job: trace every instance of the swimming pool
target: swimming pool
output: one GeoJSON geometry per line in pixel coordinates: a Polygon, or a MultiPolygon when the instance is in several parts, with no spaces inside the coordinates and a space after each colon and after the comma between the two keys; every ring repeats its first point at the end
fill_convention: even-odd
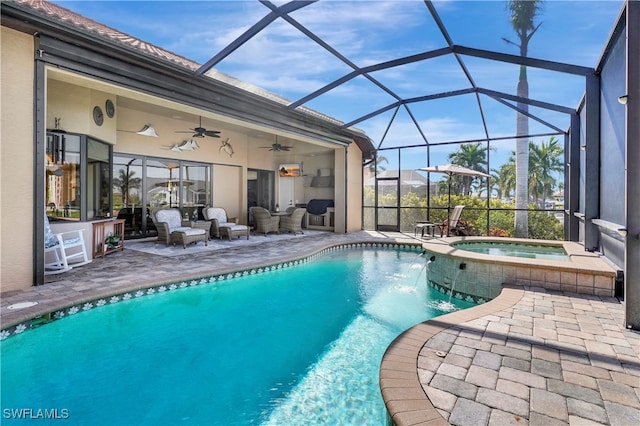
{"type": "MultiPolygon", "coordinates": [[[[386,412],[378,386],[378,368],[385,349],[400,332],[417,323],[447,312],[437,309],[444,296],[425,285],[425,258],[414,248],[335,249],[314,257],[312,261],[232,274],[207,280],[173,284],[66,309],[57,315],[60,319],[44,326],[16,333],[1,342],[1,377],[4,390],[1,401],[2,410],[30,408],[32,416],[39,409],[67,416],[66,424],[102,424],[385,424],[386,412]]],[[[458,307],[468,307],[472,304],[454,300],[458,307]]]]}

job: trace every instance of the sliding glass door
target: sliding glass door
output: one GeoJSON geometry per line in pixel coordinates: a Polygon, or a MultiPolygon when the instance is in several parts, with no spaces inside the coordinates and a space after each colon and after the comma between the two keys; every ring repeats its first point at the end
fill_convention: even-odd
{"type": "Polygon", "coordinates": [[[151,216],[152,209],[161,208],[176,208],[180,210],[184,218],[193,218],[194,211],[202,220],[201,211],[203,206],[211,204],[211,165],[177,160],[114,154],[113,181],[114,216],[125,220],[125,238],[140,238],[157,235],[151,216]]]}

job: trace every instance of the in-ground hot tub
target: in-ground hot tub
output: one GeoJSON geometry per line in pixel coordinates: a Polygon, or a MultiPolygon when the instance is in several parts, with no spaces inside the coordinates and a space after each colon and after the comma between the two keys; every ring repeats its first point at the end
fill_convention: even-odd
{"type": "Polygon", "coordinates": [[[492,299],[500,293],[504,284],[541,287],[547,289],[608,297],[614,297],[616,271],[596,254],[585,251],[583,246],[575,242],[483,237],[446,237],[423,243],[428,258],[434,257],[429,265],[428,280],[429,285],[447,294],[453,290],[453,297],[460,299],[472,299],[479,302],[492,299]]]}

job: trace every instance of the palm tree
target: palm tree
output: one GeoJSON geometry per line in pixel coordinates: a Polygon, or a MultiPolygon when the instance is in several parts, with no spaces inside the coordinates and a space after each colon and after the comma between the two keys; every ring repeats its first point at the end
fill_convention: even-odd
{"type": "Polygon", "coordinates": [[[547,143],[543,142],[539,146],[530,141],[529,144],[530,155],[529,160],[530,176],[531,182],[535,187],[535,197],[536,203],[540,205],[539,200],[541,195],[543,203],[552,193],[557,183],[554,174],[560,173],[565,169],[562,160],[563,148],[558,145],[558,141],[555,137],[551,137],[547,143]]]}
{"type": "Polygon", "coordinates": [[[498,169],[492,169],[492,175],[491,184],[495,186],[496,194],[498,199],[511,196],[511,194],[515,188],[515,152],[508,162],[504,164],[498,169]]]}
{"type": "MultiPolygon", "coordinates": [[[[515,218],[515,237],[528,237],[528,215],[526,210],[528,202],[528,174],[529,155],[528,150],[529,146],[527,137],[529,133],[528,118],[525,114],[517,111],[516,170],[516,209],[515,218]]],[[[522,57],[527,57],[528,43],[542,23],[535,26],[534,21],[541,7],[542,0],[507,0],[507,6],[510,12],[510,22],[519,39],[519,44],[503,39],[508,43],[518,46],[522,57]]],[[[517,97],[528,98],[529,94],[526,66],[521,65],[519,79],[517,87],[517,97]]],[[[517,106],[521,111],[528,112],[528,105],[518,101],[517,106]]]]}
{"type": "Polygon", "coordinates": [[[376,152],[374,157],[368,161],[364,163],[364,167],[368,168],[371,175],[377,174],[382,172],[387,169],[381,163],[388,163],[388,159],[384,156],[380,155],[376,152]]]}
{"type": "Polygon", "coordinates": [[[122,195],[123,206],[128,207],[130,200],[130,195],[129,193],[130,189],[136,189],[141,187],[142,179],[137,177],[133,177],[136,173],[134,170],[128,171],[128,166],[127,169],[119,169],[119,177],[113,179],[113,187],[119,189],[122,195]]]}
{"type": "MultiPolygon", "coordinates": [[[[482,143],[477,143],[461,144],[459,150],[450,154],[448,158],[451,163],[481,172],[485,172],[487,164],[486,146],[482,146],[482,143]]],[[[461,195],[468,195],[471,191],[472,183],[475,178],[468,176],[455,176],[452,180],[452,187],[457,189],[461,195]]]]}

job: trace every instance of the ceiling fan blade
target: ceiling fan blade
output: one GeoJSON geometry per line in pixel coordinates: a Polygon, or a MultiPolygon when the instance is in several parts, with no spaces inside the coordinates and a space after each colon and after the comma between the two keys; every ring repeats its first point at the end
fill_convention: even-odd
{"type": "Polygon", "coordinates": [[[278,143],[275,143],[270,146],[262,146],[258,148],[269,149],[269,151],[272,151],[276,152],[283,151],[288,151],[294,147],[292,146],[285,146],[278,143]]]}
{"type": "Polygon", "coordinates": [[[203,138],[206,136],[217,138],[220,138],[219,134],[222,132],[216,131],[208,130],[202,126],[202,118],[200,115],[199,119],[199,123],[198,127],[192,128],[190,130],[180,131],[176,131],[176,133],[191,133],[193,138],[203,138]]]}

